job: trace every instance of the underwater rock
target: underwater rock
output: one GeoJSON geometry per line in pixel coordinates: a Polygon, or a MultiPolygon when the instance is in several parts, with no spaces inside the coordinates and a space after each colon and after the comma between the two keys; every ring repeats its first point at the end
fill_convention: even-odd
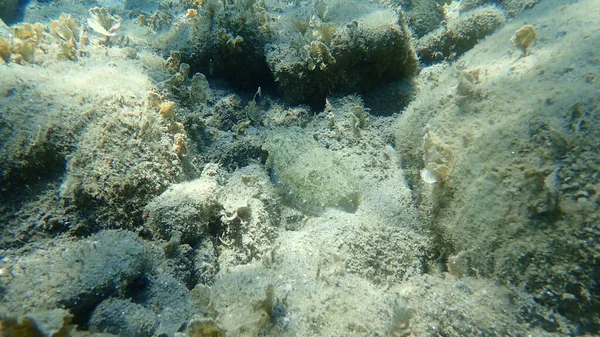
{"type": "Polygon", "coordinates": [[[156,319],[157,327],[155,333],[156,336],[174,336],[178,330],[182,328],[191,317],[194,311],[194,306],[189,296],[189,289],[167,273],[159,273],[147,278],[148,284],[144,296],[144,300],[142,304],[147,308],[151,309],[156,315],[156,319]]]}
{"type": "Polygon", "coordinates": [[[402,7],[406,11],[407,23],[408,25],[417,37],[421,37],[439,27],[443,20],[445,20],[444,11],[444,7],[434,0],[429,0],[427,1],[409,1],[406,7],[402,7]]]}
{"type": "Polygon", "coordinates": [[[522,295],[513,290],[496,285],[492,281],[485,279],[447,277],[444,279],[437,275],[430,275],[426,274],[412,277],[401,285],[391,288],[397,297],[392,308],[393,312],[390,336],[486,336],[527,335],[527,328],[515,321],[514,317],[518,315],[519,310],[509,298],[518,298],[522,295]]]}
{"type": "Polygon", "coordinates": [[[145,336],[174,336],[190,317],[193,310],[192,303],[189,299],[187,288],[170,276],[161,273],[147,277],[142,300],[132,301],[133,300],[111,297],[101,302],[92,312],[89,320],[90,330],[122,336],[140,337],[145,336]]]}
{"type": "Polygon", "coordinates": [[[216,222],[221,207],[217,200],[217,195],[219,191],[219,187],[214,177],[204,175],[199,179],[189,182],[173,185],[163,193],[155,198],[146,206],[145,211],[148,226],[154,230],[158,236],[168,240],[175,233],[180,233],[184,243],[196,243],[201,239],[209,234],[210,223],[216,222]]]}
{"type": "Polygon", "coordinates": [[[153,1],[137,0],[124,0],[123,3],[123,8],[126,10],[134,10],[139,9],[143,10],[147,12],[153,12],[157,10],[158,8],[158,3],[153,1]]]}
{"type": "Polygon", "coordinates": [[[113,298],[109,298],[96,307],[90,318],[90,330],[106,333],[111,333],[115,335],[135,337],[152,336],[157,327],[156,316],[152,311],[139,304],[126,300],[113,298]]]}
{"type": "Polygon", "coordinates": [[[460,12],[471,10],[481,6],[492,4],[496,5],[503,9],[506,13],[508,17],[513,17],[521,12],[526,9],[532,8],[542,0],[502,0],[498,1],[494,0],[461,0],[458,4],[460,12]]]}
{"type": "Polygon", "coordinates": [[[289,201],[302,210],[314,213],[321,213],[330,207],[343,209],[348,212],[353,212],[357,209],[359,202],[359,191],[357,181],[345,166],[342,158],[335,152],[324,148],[298,128],[292,128],[273,132],[269,135],[263,147],[269,154],[266,166],[271,169],[271,176],[274,183],[280,187],[289,201]]]}
{"type": "MultiPolygon", "coordinates": [[[[410,34],[405,24],[403,13],[377,7],[350,2],[345,4],[341,2],[330,8],[326,18],[313,17],[307,22],[303,22],[304,14],[296,14],[295,29],[282,27],[274,43],[267,45],[266,57],[270,68],[288,103],[308,103],[316,105],[324,104],[326,94],[333,93],[352,93],[363,92],[384,82],[412,76],[417,71],[417,59],[410,43],[410,34]]],[[[294,15],[288,15],[290,20],[294,19],[294,15]]]]}
{"type": "MultiPolygon", "coordinates": [[[[543,0],[503,0],[499,2],[499,6],[504,9],[509,17],[513,17],[526,9],[532,8],[543,0]]],[[[496,1],[489,1],[493,3],[496,3],[496,1]]]]}
{"type": "MultiPolygon", "coordinates": [[[[162,193],[181,171],[181,159],[186,150],[187,143],[185,131],[181,124],[158,117],[159,113],[147,110],[139,116],[139,112],[127,114],[117,111],[110,111],[96,123],[90,123],[79,137],[80,144],[72,154],[68,163],[68,175],[61,186],[61,196],[69,203],[78,207],[83,211],[89,211],[88,207],[95,204],[94,211],[111,218],[131,217],[125,226],[134,226],[141,223],[142,209],[153,197],[162,193]]],[[[135,101],[145,103],[142,98],[137,97],[135,101]]],[[[107,108],[112,106],[106,103],[107,108]]]]}
{"type": "Polygon", "coordinates": [[[411,36],[401,11],[389,9],[381,5],[359,1],[345,1],[308,3],[300,3],[293,9],[270,8],[263,2],[237,2],[221,4],[218,0],[206,3],[198,14],[188,18],[189,28],[177,30],[165,45],[164,50],[179,50],[183,61],[191,66],[191,73],[200,72],[209,77],[229,80],[233,86],[247,90],[278,85],[290,104],[309,103],[315,105],[323,105],[326,94],[363,92],[382,83],[412,76],[417,71],[417,58],[411,46],[411,36]]]}
{"type": "Polygon", "coordinates": [[[260,258],[270,253],[273,244],[278,235],[278,229],[280,217],[277,192],[271,183],[267,172],[262,165],[252,164],[235,171],[228,179],[219,196],[219,201],[223,206],[220,219],[222,225],[221,234],[219,240],[223,245],[234,248],[229,252],[219,254],[219,268],[227,268],[231,265],[237,265],[241,263],[248,263],[254,259],[260,258]]]}
{"type": "MultiPolygon", "coordinates": [[[[429,68],[423,71],[423,84],[433,90],[421,90],[417,97],[398,119],[396,139],[406,172],[428,169],[441,179],[439,187],[423,184],[413,177],[414,194],[424,220],[434,224],[433,232],[447,238],[440,246],[445,253],[445,271],[457,277],[487,278],[525,291],[528,298],[541,306],[536,311],[522,310],[524,321],[559,335],[597,333],[600,321],[594,309],[599,307],[598,266],[598,213],[599,205],[597,177],[600,157],[595,149],[600,138],[600,130],[589,126],[598,124],[597,83],[584,74],[597,73],[597,66],[590,64],[590,55],[597,58],[598,49],[578,33],[589,22],[598,21],[598,11],[591,11],[593,1],[573,3],[559,12],[552,9],[564,3],[547,1],[540,12],[536,10],[523,13],[523,17],[504,26],[459,58],[455,64],[429,68]],[[545,38],[535,41],[536,55],[522,57],[534,35],[534,28],[545,38]],[[544,54],[543,66],[534,60],[544,54]],[[514,48],[508,42],[513,35],[514,48]],[[570,53],[555,53],[569,49],[570,53]],[[548,95],[548,87],[555,91],[548,95]]],[[[436,177],[425,176],[425,182],[440,180],[436,177]]],[[[527,308],[518,298],[515,303],[527,308]]]]}
{"type": "Polygon", "coordinates": [[[74,322],[79,322],[102,298],[124,293],[131,285],[150,272],[150,256],[148,246],[132,232],[122,231],[102,231],[84,240],[73,243],[62,243],[51,249],[42,249],[12,262],[11,267],[13,278],[5,288],[5,298],[11,312],[17,314],[25,310],[45,310],[63,307],[72,311],[75,315],[74,322]]]}
{"type": "Polygon", "coordinates": [[[164,50],[180,50],[183,61],[191,66],[191,73],[201,72],[207,76],[226,80],[236,87],[248,90],[255,90],[259,86],[272,82],[272,78],[265,60],[264,45],[272,37],[272,30],[271,23],[274,15],[267,13],[264,1],[204,1],[194,2],[190,1],[188,4],[199,9],[197,15],[186,13],[189,24],[188,28],[175,28],[174,36],[165,42],[164,50]]]}
{"type": "Polygon", "coordinates": [[[187,336],[194,337],[226,337],[226,331],[220,327],[215,323],[213,319],[202,317],[197,314],[190,322],[187,331],[187,336]]]}
{"type": "Polygon", "coordinates": [[[427,63],[438,62],[448,58],[453,59],[471,49],[477,44],[479,40],[492,33],[504,23],[505,17],[503,11],[493,6],[481,8],[473,10],[464,15],[454,20],[449,22],[447,26],[438,29],[426,35],[417,41],[416,48],[421,60],[427,63]]]}
{"type": "Polygon", "coordinates": [[[68,324],[71,320],[72,316],[67,310],[61,309],[56,309],[52,310],[32,312],[20,317],[13,317],[0,311],[0,332],[1,336],[11,337],[15,336],[44,337],[70,336],[76,326],[68,324]]]}

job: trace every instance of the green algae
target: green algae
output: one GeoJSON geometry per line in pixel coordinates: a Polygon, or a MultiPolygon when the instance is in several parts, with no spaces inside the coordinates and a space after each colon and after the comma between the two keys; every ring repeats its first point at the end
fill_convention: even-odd
{"type": "Polygon", "coordinates": [[[339,208],[351,213],[357,209],[359,201],[359,192],[356,180],[344,163],[344,159],[336,152],[323,148],[318,142],[311,138],[300,128],[291,128],[274,131],[269,135],[263,147],[269,154],[267,166],[271,171],[271,179],[282,191],[290,202],[302,210],[314,213],[322,213],[328,208],[339,208]]]}

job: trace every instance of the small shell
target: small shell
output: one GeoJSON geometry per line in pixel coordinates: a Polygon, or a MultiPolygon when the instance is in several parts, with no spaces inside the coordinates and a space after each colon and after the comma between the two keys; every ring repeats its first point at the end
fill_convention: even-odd
{"type": "Polygon", "coordinates": [[[439,183],[441,180],[440,176],[432,170],[428,168],[424,169],[420,171],[420,176],[424,183],[431,184],[439,183]]]}

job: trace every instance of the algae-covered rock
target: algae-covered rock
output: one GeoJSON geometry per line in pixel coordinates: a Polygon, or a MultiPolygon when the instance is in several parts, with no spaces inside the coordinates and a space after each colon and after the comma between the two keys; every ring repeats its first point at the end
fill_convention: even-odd
{"type": "Polygon", "coordinates": [[[61,242],[51,249],[43,249],[7,262],[12,271],[12,278],[6,286],[4,295],[8,309],[15,314],[21,314],[29,310],[48,310],[61,307],[71,310],[75,315],[74,322],[81,318],[81,313],[87,312],[97,304],[102,298],[125,293],[129,287],[145,277],[150,272],[151,262],[148,246],[132,232],[122,231],[102,231],[84,240],[73,242],[61,242]]]}
{"type": "Polygon", "coordinates": [[[439,27],[443,20],[445,20],[444,7],[434,0],[420,1],[404,1],[400,0],[400,4],[406,12],[407,22],[408,25],[417,37],[421,37],[439,27]]]}
{"type": "Polygon", "coordinates": [[[386,82],[412,76],[416,72],[418,60],[411,46],[411,35],[401,10],[373,2],[336,0],[336,1],[299,2],[293,6],[277,6],[265,1],[244,1],[234,2],[206,1],[201,10],[184,24],[174,27],[160,48],[166,51],[179,50],[182,60],[191,66],[191,73],[200,72],[211,78],[218,78],[230,81],[232,85],[247,90],[277,85],[290,104],[307,103],[317,106],[324,105],[325,96],[331,93],[352,93],[365,92],[386,82]]]}
{"type": "Polygon", "coordinates": [[[522,310],[524,320],[559,335],[597,333],[600,325],[597,309],[600,305],[598,281],[600,257],[596,242],[600,240],[598,227],[600,210],[598,176],[600,156],[595,150],[600,139],[600,131],[597,127],[599,112],[597,75],[596,67],[588,61],[599,56],[597,47],[584,40],[578,31],[585,26],[600,20],[600,11],[588,12],[594,1],[573,3],[568,10],[554,11],[558,2],[541,4],[540,10],[525,12],[519,20],[511,21],[458,60],[457,64],[449,67],[431,67],[423,72],[425,81],[417,97],[398,119],[396,138],[406,172],[430,170],[437,175],[439,182],[430,185],[427,177],[413,179],[413,194],[425,221],[430,221],[435,235],[446,238],[439,246],[446,258],[448,272],[459,277],[489,278],[525,291],[540,307],[537,312],[522,310]],[[526,57],[510,48],[509,40],[524,23],[530,24],[542,36],[556,37],[536,40],[535,52],[526,57]],[[561,71],[567,68],[574,73],[566,76],[561,71]],[[563,54],[555,50],[570,50],[563,54]]]}
{"type": "Polygon", "coordinates": [[[0,280],[4,281],[3,300],[0,306],[0,336],[67,336],[67,334],[51,334],[52,331],[68,331],[71,317],[74,324],[87,323],[92,331],[114,333],[120,336],[146,336],[157,335],[172,336],[191,317],[192,307],[186,286],[164,271],[163,256],[156,251],[152,244],[139,238],[136,234],[128,231],[110,231],[100,231],[86,239],[75,241],[57,241],[52,248],[37,249],[29,254],[0,260],[0,271],[11,270],[10,277],[2,276],[0,280]],[[15,328],[25,332],[36,327],[45,334],[3,334],[3,323],[11,331],[15,328]],[[20,322],[10,317],[24,315],[20,322]],[[3,315],[4,307],[11,316],[3,315]]]}
{"type": "Polygon", "coordinates": [[[421,60],[427,63],[441,61],[446,58],[452,59],[460,55],[473,48],[479,41],[499,28],[505,21],[505,15],[502,10],[493,6],[489,6],[476,9],[458,17],[447,24],[447,26],[438,28],[417,41],[416,48],[421,60]]]}
{"type": "MultiPolygon", "coordinates": [[[[533,301],[520,293],[516,291],[498,285],[489,280],[484,279],[470,278],[459,280],[452,277],[442,278],[436,275],[426,274],[413,277],[400,285],[393,286],[391,292],[397,295],[391,308],[393,312],[390,327],[390,336],[515,336],[527,334],[528,328],[514,319],[519,315],[518,309],[510,299],[522,299],[529,305],[534,306],[533,301]]],[[[548,336],[556,336],[548,333],[539,335],[548,336]]]]}
{"type": "Polygon", "coordinates": [[[541,0],[503,0],[499,1],[491,0],[461,0],[458,5],[460,11],[466,11],[474,9],[478,7],[493,4],[499,7],[504,10],[508,17],[513,17],[522,12],[523,10],[531,8],[541,2],[541,0]]]}
{"type": "Polygon", "coordinates": [[[59,336],[71,336],[75,326],[70,324],[72,316],[67,310],[62,309],[58,309],[30,312],[22,316],[14,316],[0,308],[0,332],[2,336],[24,336],[39,337],[46,336],[50,337],[59,336]]]}
{"type": "Polygon", "coordinates": [[[351,93],[364,92],[382,83],[412,76],[417,71],[417,59],[410,43],[410,35],[402,12],[383,8],[372,3],[354,2],[331,2],[326,13],[320,16],[308,15],[308,9],[300,9],[286,15],[293,25],[279,21],[278,35],[273,43],[269,44],[266,49],[266,58],[272,73],[288,103],[306,102],[317,105],[324,104],[325,96],[331,93],[351,93]]]}
{"type": "Polygon", "coordinates": [[[340,208],[349,212],[354,212],[358,206],[359,200],[359,192],[357,182],[344,164],[343,159],[335,152],[324,148],[298,128],[294,128],[272,132],[268,137],[262,148],[270,153],[266,164],[271,170],[272,181],[281,188],[290,202],[301,209],[319,214],[329,207],[340,208]]]}
{"type": "Polygon", "coordinates": [[[219,188],[215,178],[204,174],[201,178],[193,181],[173,185],[163,193],[155,198],[146,206],[145,211],[147,215],[147,224],[158,236],[169,240],[174,233],[181,234],[183,242],[190,243],[196,243],[204,237],[209,235],[211,223],[216,222],[221,207],[217,200],[219,188]]]}
{"type": "Polygon", "coordinates": [[[222,232],[220,239],[231,244],[232,250],[226,252],[222,251],[219,256],[219,268],[227,268],[231,266],[249,262],[270,253],[272,246],[278,235],[281,216],[278,203],[279,199],[266,171],[261,165],[253,164],[237,170],[230,177],[219,195],[219,201],[223,206],[223,211],[221,216],[222,232]]]}
{"type": "Polygon", "coordinates": [[[237,87],[252,90],[273,80],[265,60],[264,45],[270,38],[272,29],[269,27],[272,20],[271,14],[267,12],[263,1],[245,1],[225,2],[212,0],[191,2],[189,4],[199,9],[197,15],[189,18],[189,27],[185,25],[176,25],[164,43],[165,51],[179,50],[182,55],[182,60],[191,66],[192,73],[200,72],[208,76],[227,80],[237,87]]]}
{"type": "Polygon", "coordinates": [[[137,303],[134,303],[129,300],[110,298],[97,305],[90,318],[90,326],[92,331],[101,331],[105,333],[110,333],[121,336],[129,336],[134,337],[151,336],[156,330],[156,315],[150,310],[137,303]]]}

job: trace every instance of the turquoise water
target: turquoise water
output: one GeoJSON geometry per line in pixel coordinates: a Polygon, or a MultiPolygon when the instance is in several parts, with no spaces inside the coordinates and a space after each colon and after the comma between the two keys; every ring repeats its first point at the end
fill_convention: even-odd
{"type": "Polygon", "coordinates": [[[599,223],[599,107],[600,13],[596,1],[512,0],[272,1],[173,0],[159,1],[0,1],[0,315],[0,336],[118,335],[123,336],[587,336],[598,335],[599,223]]]}

